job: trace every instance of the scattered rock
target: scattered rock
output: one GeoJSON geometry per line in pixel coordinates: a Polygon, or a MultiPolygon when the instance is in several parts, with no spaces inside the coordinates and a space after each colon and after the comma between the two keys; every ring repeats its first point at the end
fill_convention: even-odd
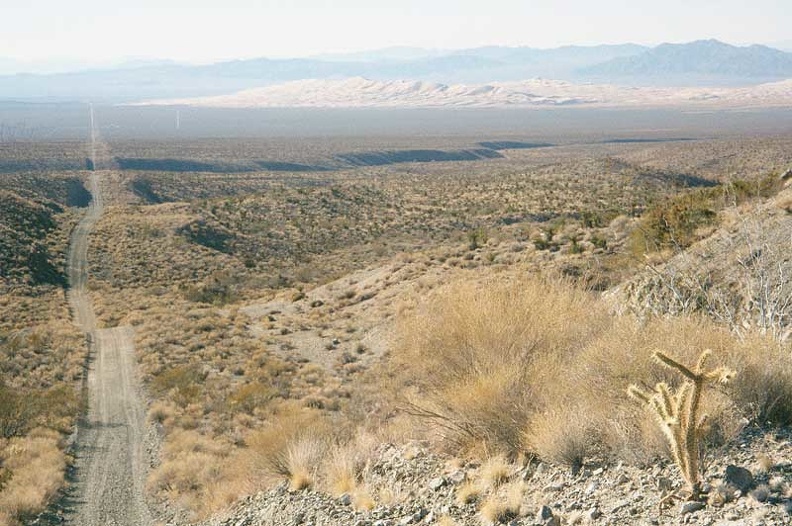
{"type": "Polygon", "coordinates": [[[448,478],[451,483],[458,485],[465,481],[466,475],[465,471],[460,469],[451,474],[448,478]]]}
{"type": "Polygon", "coordinates": [[[727,465],[724,478],[724,483],[737,489],[744,495],[754,484],[754,480],[753,476],[749,470],[735,465],[727,465]]]}
{"type": "Polygon", "coordinates": [[[447,485],[447,480],[443,477],[437,477],[429,481],[429,488],[433,491],[437,491],[443,487],[447,485]]]}
{"type": "Polygon", "coordinates": [[[701,502],[694,501],[684,503],[681,507],[680,514],[685,515],[696,512],[705,508],[705,504],[701,502]]]}
{"type": "Polygon", "coordinates": [[[552,510],[549,506],[543,505],[540,509],[537,514],[537,521],[543,524],[554,517],[552,510]]]}
{"type": "MultiPolygon", "coordinates": [[[[532,508],[528,516],[504,516],[504,524],[515,526],[557,526],[561,524],[629,526],[635,525],[694,524],[701,526],[730,525],[785,526],[791,524],[792,502],[786,497],[788,475],[785,467],[774,473],[780,481],[762,479],[768,494],[763,503],[760,485],[745,492],[750,498],[735,502],[732,495],[740,490],[719,480],[710,487],[709,497],[719,493],[720,503],[705,506],[700,502],[678,503],[671,516],[658,514],[657,504],[664,492],[655,486],[676,486],[670,481],[660,480],[671,476],[674,466],[660,463],[652,470],[629,465],[609,466],[598,475],[591,474],[588,478],[571,478],[568,469],[543,463],[537,472],[535,463],[523,471],[530,473],[530,481],[523,484],[521,476],[513,480],[523,485],[523,507],[534,501],[545,505],[532,508]]],[[[442,524],[446,516],[458,526],[482,526],[480,505],[458,503],[455,489],[462,484],[479,482],[479,466],[471,463],[448,471],[449,459],[435,455],[420,444],[402,447],[382,444],[370,459],[365,482],[376,504],[372,510],[357,510],[351,504],[351,495],[335,497],[311,490],[291,494],[286,484],[243,500],[226,516],[207,521],[199,526],[252,526],[258,524],[294,525],[296,517],[302,516],[302,526],[429,526],[442,524]],[[376,492],[383,487],[399,493],[394,501],[381,501],[376,492]]],[[[725,461],[713,467],[706,477],[714,481],[713,472],[723,473],[728,464],[742,465],[763,450],[774,457],[778,466],[792,465],[788,444],[792,441],[792,430],[782,432],[782,437],[769,435],[766,430],[747,431],[743,441],[724,453],[725,461]]],[[[507,498],[508,487],[482,489],[481,500],[507,498]]],[[[729,472],[731,482],[736,482],[730,475],[742,472],[733,467],[729,472]]],[[[163,521],[162,524],[181,525],[187,522],[163,521]]]]}

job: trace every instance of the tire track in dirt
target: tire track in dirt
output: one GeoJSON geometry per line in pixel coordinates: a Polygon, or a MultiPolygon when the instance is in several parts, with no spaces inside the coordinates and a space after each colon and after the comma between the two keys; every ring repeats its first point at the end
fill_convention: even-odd
{"type": "Polygon", "coordinates": [[[152,522],[145,498],[144,487],[147,468],[147,459],[144,447],[145,414],[136,374],[133,340],[133,329],[129,327],[98,329],[93,307],[87,290],[88,270],[87,256],[89,236],[102,214],[104,205],[99,187],[100,170],[91,173],[88,185],[93,198],[87,212],[72,233],[68,261],[69,290],[68,295],[75,323],[86,333],[91,346],[87,385],[88,389],[88,414],[78,430],[76,444],[75,480],[66,497],[65,522],[77,526],[144,526],[152,522]]]}

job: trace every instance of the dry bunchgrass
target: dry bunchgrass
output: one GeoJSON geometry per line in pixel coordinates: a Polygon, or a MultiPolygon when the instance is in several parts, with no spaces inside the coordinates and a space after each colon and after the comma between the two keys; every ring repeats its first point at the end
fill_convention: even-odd
{"type": "Polygon", "coordinates": [[[328,422],[324,421],[318,412],[307,409],[301,409],[283,415],[269,427],[254,433],[247,440],[250,453],[257,457],[257,467],[264,475],[279,477],[288,480],[291,490],[300,490],[312,487],[318,480],[319,471],[333,436],[328,422]]]}
{"type": "Polygon", "coordinates": [[[338,496],[345,494],[354,495],[364,481],[365,475],[378,442],[378,437],[368,433],[361,431],[348,441],[334,444],[330,449],[329,459],[324,464],[323,475],[324,485],[331,494],[338,496]]]}
{"type": "Polygon", "coordinates": [[[565,406],[561,408],[555,408],[535,414],[527,423],[524,440],[527,448],[546,460],[571,467],[575,472],[581,467],[585,458],[596,451],[601,422],[591,418],[589,413],[584,412],[593,409],[582,405],[577,409],[573,406],[565,406]]]}
{"type": "Polygon", "coordinates": [[[508,481],[512,473],[512,467],[503,455],[496,455],[485,460],[479,470],[479,479],[483,488],[497,488],[508,481]]]}
{"type": "Polygon", "coordinates": [[[525,489],[523,482],[518,482],[511,485],[500,492],[491,494],[482,504],[480,510],[481,519],[484,525],[505,524],[517,518],[521,515],[522,502],[525,489]]]}
{"type": "Polygon", "coordinates": [[[524,279],[504,282],[466,283],[458,282],[441,288],[433,294],[417,315],[402,324],[394,353],[395,366],[405,372],[406,383],[411,384],[415,395],[410,404],[413,412],[431,417],[444,435],[458,445],[475,448],[482,442],[495,451],[513,453],[522,449],[524,423],[536,411],[535,400],[537,385],[554,380],[557,372],[537,366],[541,357],[551,354],[562,360],[565,355],[574,354],[611,321],[604,310],[595,308],[595,302],[586,293],[552,280],[524,279]]]}
{"type": "Polygon", "coordinates": [[[456,494],[456,500],[459,505],[466,505],[474,503],[479,500],[482,494],[481,485],[477,482],[471,481],[467,481],[458,487],[456,494]]]}

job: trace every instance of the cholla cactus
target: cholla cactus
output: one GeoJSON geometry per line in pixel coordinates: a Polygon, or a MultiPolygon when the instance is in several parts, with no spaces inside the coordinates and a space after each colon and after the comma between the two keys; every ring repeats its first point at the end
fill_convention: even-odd
{"type": "Polygon", "coordinates": [[[703,388],[708,383],[726,383],[736,374],[733,370],[721,366],[705,373],[704,368],[706,360],[711,354],[711,350],[704,350],[700,356],[694,370],[690,369],[660,352],[655,352],[653,356],[659,363],[682,374],[687,380],[674,394],[665,382],[656,384],[654,392],[649,393],[635,385],[630,385],[628,389],[629,395],[652,410],[662,428],[671,449],[672,454],[686,484],[685,491],[691,500],[699,500],[702,492],[702,482],[699,467],[699,430],[706,417],[700,419],[698,415],[703,388]]]}

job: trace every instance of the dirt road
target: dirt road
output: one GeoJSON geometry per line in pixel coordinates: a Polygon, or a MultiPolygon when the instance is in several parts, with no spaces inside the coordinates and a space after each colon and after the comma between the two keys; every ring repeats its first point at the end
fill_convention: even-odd
{"type": "Polygon", "coordinates": [[[91,342],[91,363],[88,374],[89,410],[85,423],[80,426],[76,446],[76,480],[69,493],[65,513],[66,523],[78,526],[144,526],[152,522],[144,497],[144,483],[148,463],[143,443],[145,428],[145,414],[135,371],[133,332],[129,326],[98,330],[94,312],[87,290],[87,255],[89,235],[102,214],[104,206],[98,182],[102,171],[90,174],[89,186],[93,199],[89,209],[72,234],[69,253],[69,299],[75,321],[87,334],[91,342]]]}

